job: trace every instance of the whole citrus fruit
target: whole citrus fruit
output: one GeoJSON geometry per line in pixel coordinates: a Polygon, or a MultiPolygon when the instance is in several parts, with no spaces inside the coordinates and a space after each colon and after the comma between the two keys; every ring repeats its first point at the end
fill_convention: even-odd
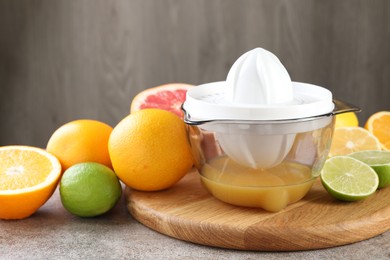
{"type": "Polygon", "coordinates": [[[39,148],[27,146],[5,146],[0,148],[0,219],[23,219],[35,213],[51,196],[56,188],[61,175],[61,165],[57,158],[44,150],[39,148]]]}
{"type": "Polygon", "coordinates": [[[149,108],[157,108],[169,111],[174,113],[179,117],[183,118],[183,113],[181,109],[181,106],[184,102],[186,98],[186,93],[189,88],[193,87],[193,85],[182,83],[169,83],[162,85],[158,86],[144,90],[139,93],[133,98],[130,109],[130,113],[133,113],[139,110],[149,108]]]}
{"type": "Polygon", "coordinates": [[[348,113],[337,114],[336,117],[335,127],[344,127],[346,126],[353,127],[351,126],[356,127],[359,125],[358,119],[355,113],[353,112],[346,112],[348,113]]]}
{"type": "Polygon", "coordinates": [[[55,155],[60,160],[63,170],[65,170],[75,164],[83,162],[95,162],[103,164],[111,168],[111,163],[108,151],[108,140],[112,131],[112,127],[100,121],[83,119],[84,120],[75,120],[63,125],[54,132],[48,142],[46,150],[55,155]]]}
{"type": "Polygon", "coordinates": [[[94,217],[105,213],[114,207],[121,196],[122,190],[120,183],[116,175],[110,168],[98,163],[88,162],[74,165],[65,171],[61,179],[60,186],[60,195],[63,206],[70,212],[75,215],[82,217],[94,217]]]}
{"type": "Polygon", "coordinates": [[[184,122],[179,117],[172,113],[161,109],[144,109],[131,114],[123,119],[114,129],[109,140],[109,151],[113,167],[115,172],[122,181],[128,186],[135,189],[146,191],[153,191],[165,189],[170,187],[180,180],[191,168],[193,164],[193,159],[188,141],[184,122]]]}

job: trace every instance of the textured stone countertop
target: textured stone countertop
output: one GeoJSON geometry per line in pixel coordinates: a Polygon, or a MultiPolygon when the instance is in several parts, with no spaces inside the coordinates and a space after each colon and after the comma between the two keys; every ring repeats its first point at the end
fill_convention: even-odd
{"type": "Polygon", "coordinates": [[[156,259],[274,259],[355,259],[390,259],[390,231],[373,238],[353,244],[328,249],[294,252],[262,252],[229,250],[199,245],[175,239],[159,233],[144,226],[135,220],[126,209],[124,197],[119,202],[113,210],[106,214],[95,218],[80,218],[72,215],[63,208],[57,190],[47,203],[32,216],[24,220],[10,221],[0,220],[0,259],[156,259]]]}

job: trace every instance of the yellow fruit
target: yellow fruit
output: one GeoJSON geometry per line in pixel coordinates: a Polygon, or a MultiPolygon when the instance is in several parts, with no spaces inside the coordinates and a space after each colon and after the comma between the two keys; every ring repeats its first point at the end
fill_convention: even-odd
{"type": "Polygon", "coordinates": [[[378,140],[375,136],[365,129],[361,127],[339,127],[334,130],[333,138],[329,154],[329,156],[343,155],[347,155],[353,152],[361,151],[366,150],[380,150],[381,148],[380,142],[378,140]]]}
{"type": "Polygon", "coordinates": [[[61,165],[57,158],[44,150],[39,148],[24,146],[5,146],[0,148],[0,218],[5,219],[22,219],[28,217],[38,210],[51,196],[56,188],[61,175],[61,165]]]}
{"type": "Polygon", "coordinates": [[[47,151],[55,155],[60,160],[63,170],[64,171],[75,164],[83,162],[95,162],[103,164],[111,168],[111,163],[108,151],[108,140],[112,131],[112,127],[102,122],[94,120],[75,120],[62,126],[55,131],[49,140],[47,146],[47,151]]]}
{"type": "Polygon", "coordinates": [[[380,111],[370,116],[365,125],[365,128],[372,133],[378,138],[381,143],[383,149],[386,150],[390,150],[390,111],[380,111]]]}
{"type": "Polygon", "coordinates": [[[193,164],[193,159],[187,137],[184,123],[179,117],[172,113],[161,109],[142,109],[124,118],[114,129],[109,140],[109,151],[113,167],[115,172],[122,182],[128,186],[135,189],[145,191],[153,191],[165,189],[171,187],[183,177],[191,168],[193,164]]]}
{"type": "Polygon", "coordinates": [[[348,113],[337,114],[336,117],[335,127],[354,126],[358,126],[359,124],[358,119],[355,113],[353,112],[346,112],[348,113]]]}

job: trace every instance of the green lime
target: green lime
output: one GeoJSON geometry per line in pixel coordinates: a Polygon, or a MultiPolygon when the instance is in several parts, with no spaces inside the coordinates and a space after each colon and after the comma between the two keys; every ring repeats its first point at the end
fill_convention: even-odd
{"type": "Polygon", "coordinates": [[[373,194],[376,190],[379,183],[379,179],[375,171],[368,165],[354,158],[346,156],[334,156],[326,161],[321,172],[321,180],[324,187],[330,195],[337,199],[345,201],[354,201],[363,199],[373,194]]]}
{"type": "Polygon", "coordinates": [[[373,168],[376,172],[378,174],[379,180],[379,184],[378,188],[382,188],[386,187],[390,185],[390,151],[371,150],[373,151],[362,151],[353,153],[348,156],[350,156],[363,162],[367,164],[373,168]]]}
{"type": "Polygon", "coordinates": [[[70,212],[75,215],[82,217],[92,217],[100,215],[108,211],[113,208],[121,196],[122,192],[122,188],[116,175],[110,168],[98,163],[86,162],[77,164],[67,169],[62,176],[60,183],[60,195],[63,206],[70,212]]]}

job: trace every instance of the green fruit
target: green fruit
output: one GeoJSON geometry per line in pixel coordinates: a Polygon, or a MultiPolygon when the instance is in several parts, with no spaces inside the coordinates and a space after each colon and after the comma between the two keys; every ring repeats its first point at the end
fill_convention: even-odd
{"type": "Polygon", "coordinates": [[[62,176],[60,183],[60,195],[63,206],[70,212],[75,215],[82,217],[94,217],[105,213],[114,207],[121,196],[122,192],[122,187],[115,173],[110,168],[98,163],[87,162],[77,164],[67,169],[62,176]]]}
{"type": "Polygon", "coordinates": [[[353,153],[348,156],[350,156],[363,162],[367,164],[374,169],[377,174],[379,178],[379,184],[378,188],[382,188],[386,187],[390,185],[390,152],[388,151],[372,150],[374,151],[362,151],[353,153]]]}
{"type": "Polygon", "coordinates": [[[366,198],[374,193],[378,187],[379,181],[378,175],[376,173],[370,166],[354,158],[346,156],[334,156],[326,161],[321,172],[321,180],[324,187],[330,195],[337,199],[345,201],[357,201],[366,198]]]}

